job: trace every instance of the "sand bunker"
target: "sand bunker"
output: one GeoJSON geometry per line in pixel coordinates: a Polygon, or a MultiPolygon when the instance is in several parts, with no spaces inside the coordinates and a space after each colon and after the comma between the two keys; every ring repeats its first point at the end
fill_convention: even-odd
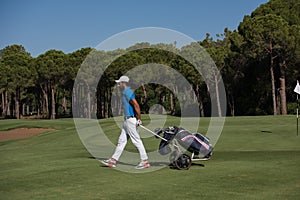
{"type": "Polygon", "coordinates": [[[35,135],[50,131],[54,130],[54,129],[36,128],[18,128],[14,129],[6,131],[0,131],[0,141],[14,140],[18,139],[22,139],[34,136],[35,135]]]}

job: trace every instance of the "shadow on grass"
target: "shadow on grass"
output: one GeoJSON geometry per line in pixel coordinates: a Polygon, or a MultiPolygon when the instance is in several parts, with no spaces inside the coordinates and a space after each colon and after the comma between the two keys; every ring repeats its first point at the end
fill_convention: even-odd
{"type": "Polygon", "coordinates": [[[261,133],[272,133],[272,131],[262,130],[261,129],[261,133]]]}
{"type": "Polygon", "coordinates": [[[192,167],[193,166],[205,167],[205,165],[201,163],[192,163],[192,167]]]}
{"type": "MultiPolygon", "coordinates": [[[[165,166],[169,166],[169,168],[175,170],[179,170],[178,168],[171,163],[167,162],[150,162],[150,166],[157,167],[165,166]]],[[[102,158],[90,156],[91,157],[87,157],[90,159],[94,159],[99,161],[107,159],[108,158],[102,158]]],[[[119,162],[118,160],[118,164],[123,165],[130,166],[134,166],[132,167],[136,166],[136,165],[128,163],[123,162],[119,162]]],[[[192,163],[191,166],[205,167],[205,165],[201,163],[192,163]]],[[[102,165],[99,166],[102,167],[106,167],[108,166],[102,165]]]]}
{"type": "MultiPolygon", "coordinates": [[[[150,162],[150,165],[153,166],[167,166],[170,164],[166,162],[150,162]]],[[[118,164],[129,166],[136,166],[136,164],[132,164],[118,161],[118,164]]],[[[87,157],[90,159],[94,159],[99,161],[107,159],[108,158],[102,158],[90,156],[91,157],[87,157]]],[[[105,167],[107,166],[102,166],[105,167]]]]}

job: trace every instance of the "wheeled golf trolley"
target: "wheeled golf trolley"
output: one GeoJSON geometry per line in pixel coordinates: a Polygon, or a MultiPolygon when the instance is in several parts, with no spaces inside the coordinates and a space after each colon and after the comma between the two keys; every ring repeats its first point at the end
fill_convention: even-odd
{"type": "Polygon", "coordinates": [[[213,147],[210,143],[209,138],[199,133],[192,133],[186,129],[174,126],[163,129],[158,128],[152,131],[141,125],[142,128],[154,134],[156,138],[160,138],[161,140],[158,151],[161,155],[165,155],[170,154],[169,161],[170,161],[170,165],[178,169],[189,169],[191,166],[193,161],[205,161],[210,159],[213,151],[213,147]],[[182,151],[182,147],[183,148],[188,151],[190,155],[182,151]]]}

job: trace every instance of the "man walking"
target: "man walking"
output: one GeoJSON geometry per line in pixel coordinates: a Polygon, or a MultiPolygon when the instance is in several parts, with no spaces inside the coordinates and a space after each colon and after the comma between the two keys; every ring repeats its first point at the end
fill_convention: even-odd
{"type": "Polygon", "coordinates": [[[119,137],[117,146],[114,153],[111,158],[101,161],[104,165],[115,168],[117,163],[127,143],[127,140],[130,138],[133,144],[135,145],[139,152],[141,161],[135,168],[140,169],[148,168],[150,165],[148,161],[148,157],[142,141],[138,132],[137,127],[142,124],[139,105],[136,99],[135,100],[135,95],[128,85],[129,79],[127,76],[120,76],[119,80],[115,80],[122,92],[122,105],[124,113],[124,121],[121,133],[119,137]]]}

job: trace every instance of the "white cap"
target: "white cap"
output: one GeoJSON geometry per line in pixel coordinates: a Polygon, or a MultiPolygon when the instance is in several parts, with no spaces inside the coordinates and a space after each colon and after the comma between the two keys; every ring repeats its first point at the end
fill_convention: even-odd
{"type": "Polygon", "coordinates": [[[121,82],[129,82],[129,78],[126,76],[122,76],[118,79],[120,80],[116,80],[114,81],[118,83],[121,82]]]}

